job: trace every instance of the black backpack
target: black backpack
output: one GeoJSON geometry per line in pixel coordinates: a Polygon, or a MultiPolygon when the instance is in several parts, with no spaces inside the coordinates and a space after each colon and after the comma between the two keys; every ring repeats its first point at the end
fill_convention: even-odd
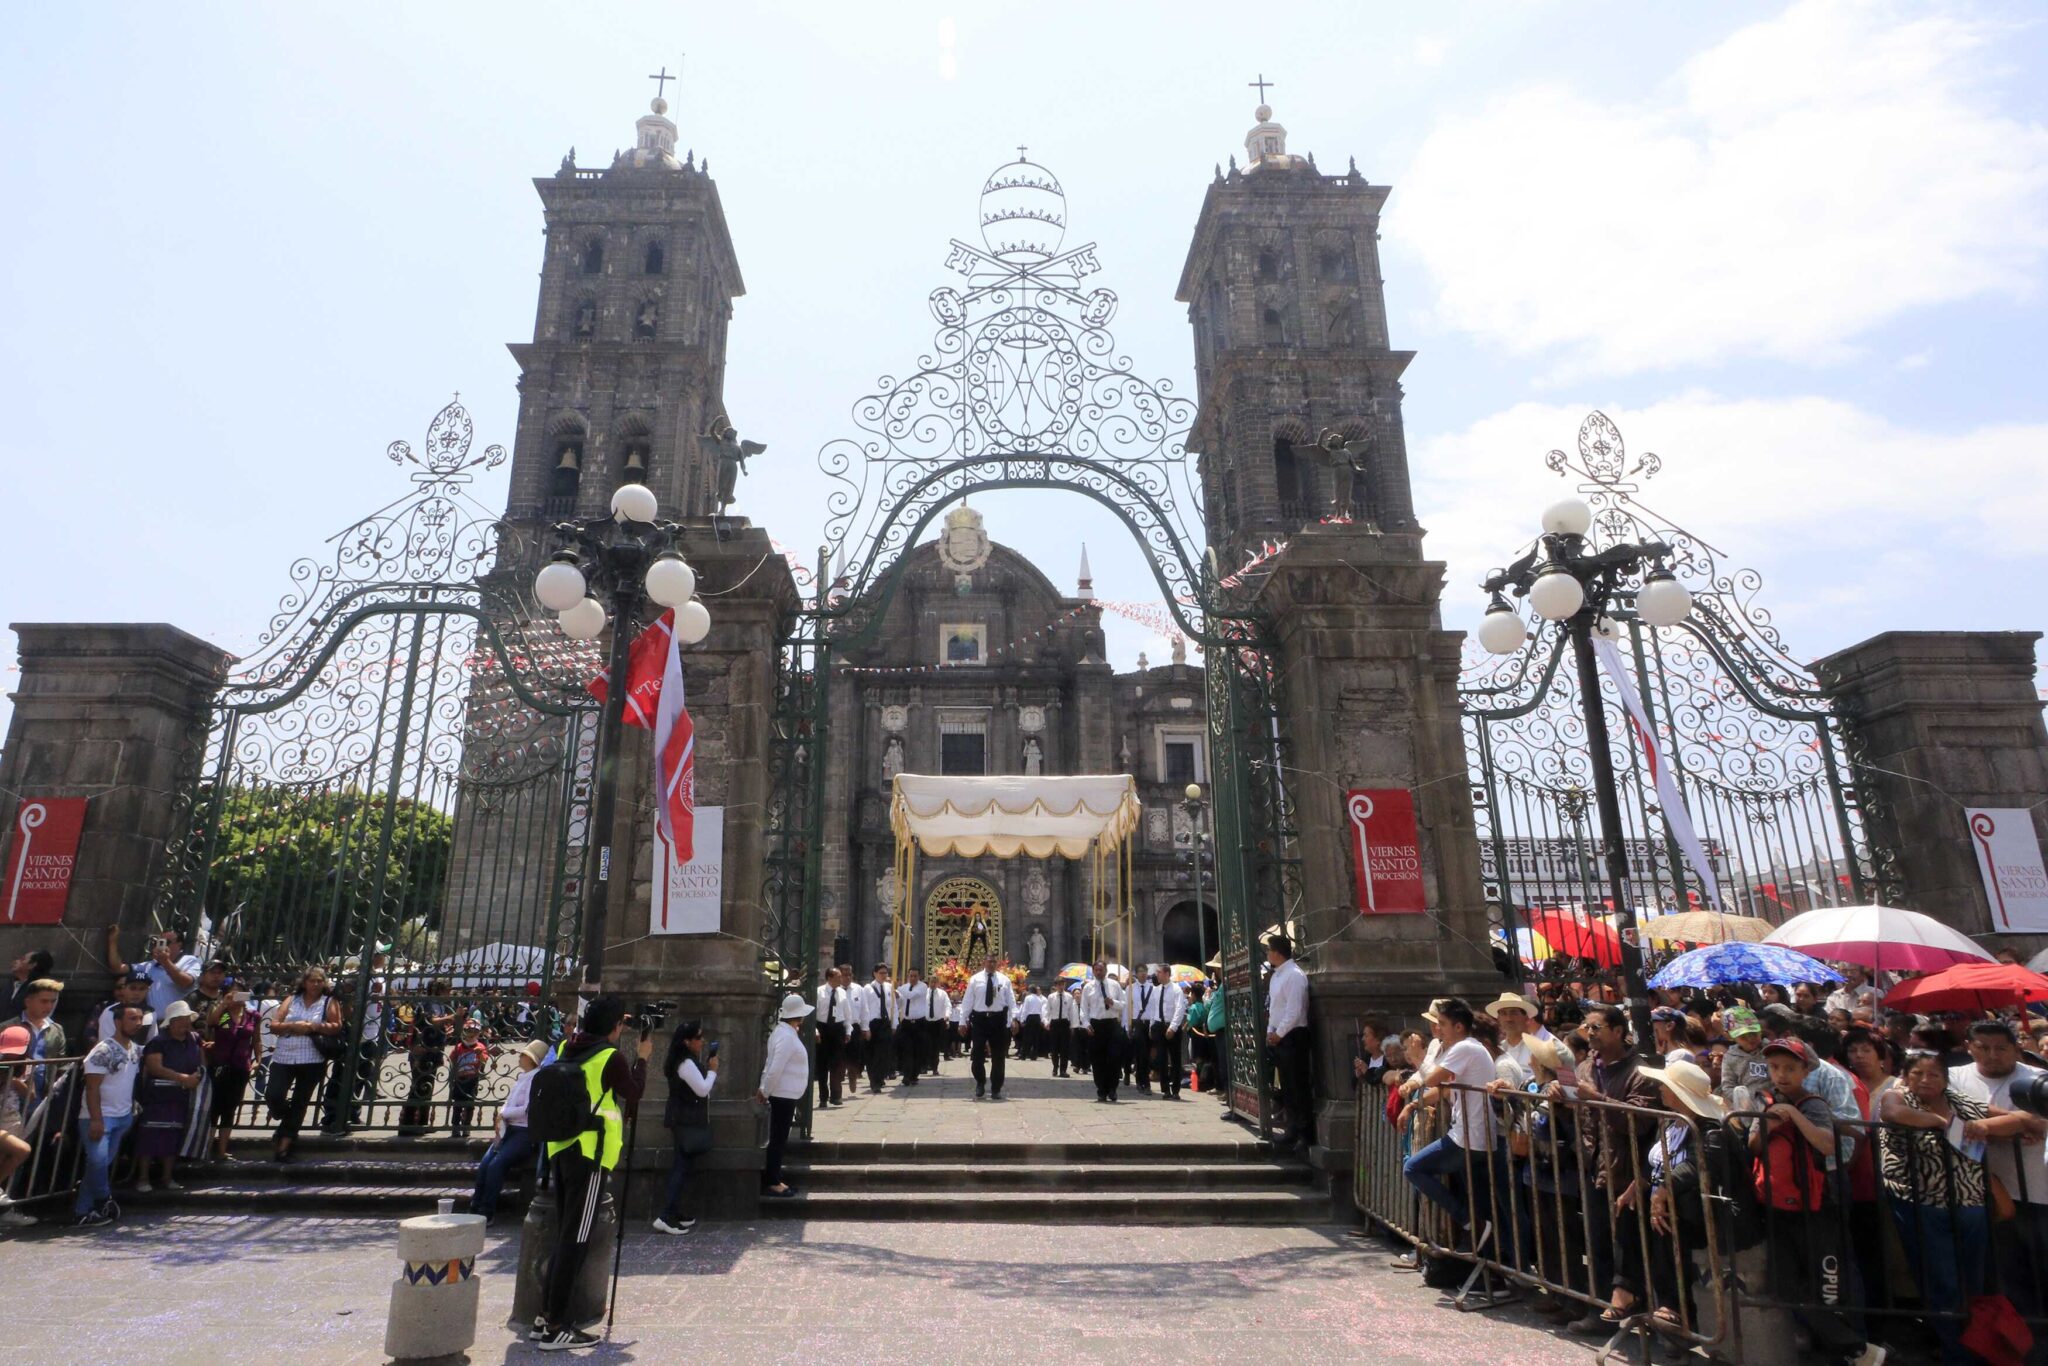
{"type": "Polygon", "coordinates": [[[600,1049],[588,1049],[578,1053],[561,1055],[535,1074],[530,1093],[528,1132],[538,1142],[548,1144],[572,1140],[599,1126],[585,1074],[585,1065],[600,1049]]]}

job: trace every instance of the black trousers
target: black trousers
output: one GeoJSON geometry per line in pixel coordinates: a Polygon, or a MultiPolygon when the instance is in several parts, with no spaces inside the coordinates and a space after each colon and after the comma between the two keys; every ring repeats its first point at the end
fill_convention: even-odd
{"type": "Polygon", "coordinates": [[[1004,1084],[1006,1056],[1009,1042],[1008,1016],[1005,1011],[971,1012],[970,1017],[971,1051],[971,1072],[979,1094],[986,1082],[992,1085],[993,1094],[999,1095],[1004,1084]],[[987,1062],[992,1053],[992,1066],[987,1062]]]}
{"type": "Polygon", "coordinates": [[[1108,1098],[1115,1096],[1120,1075],[1124,1042],[1124,1032],[1120,1022],[1114,1019],[1094,1021],[1089,1034],[1090,1058],[1098,1096],[1108,1098]]]}
{"type": "Polygon", "coordinates": [[[1070,1020],[1056,1019],[1050,1025],[1050,1045],[1054,1076],[1065,1077],[1069,1075],[1069,1063],[1072,1026],[1070,1020]]]}
{"type": "Polygon", "coordinates": [[[784,1181],[783,1164],[789,1135],[801,1102],[799,1098],[777,1098],[770,1099],[770,1126],[762,1178],[764,1188],[780,1184],[784,1181]]]}
{"type": "Polygon", "coordinates": [[[1309,1029],[1305,1025],[1296,1027],[1281,1038],[1278,1044],[1269,1046],[1270,1060],[1282,1091],[1289,1118],[1289,1138],[1305,1144],[1314,1142],[1314,1101],[1309,1029]]]}
{"type": "Polygon", "coordinates": [[[1036,1059],[1044,1054],[1045,1028],[1042,1017],[1032,1016],[1024,1020],[1019,1050],[1020,1059],[1036,1059]]]}
{"type": "Polygon", "coordinates": [[[1178,1096],[1180,1090],[1181,1076],[1181,1033],[1175,1032],[1169,1035],[1167,1024],[1160,1022],[1152,1025],[1152,1045],[1156,1074],[1162,1094],[1178,1096]]]}
{"type": "Polygon", "coordinates": [[[820,1024],[817,1028],[816,1073],[819,1103],[840,1102],[843,1098],[841,1055],[846,1041],[846,1026],[840,1023],[820,1024]]]}
{"type": "Polygon", "coordinates": [[[879,1091],[891,1071],[891,1063],[894,1056],[893,1039],[894,1029],[887,1020],[878,1019],[870,1025],[869,1037],[865,1042],[865,1058],[871,1092],[879,1091]]]}
{"type": "Polygon", "coordinates": [[[1127,1037],[1127,1072],[1131,1081],[1139,1090],[1149,1090],[1150,1058],[1150,1023],[1134,1019],[1127,1037]]]}
{"type": "Polygon", "coordinates": [[[543,1313],[550,1326],[565,1326],[573,1291],[590,1247],[603,1190],[604,1168],[572,1147],[553,1158],[557,1196],[556,1221],[553,1256],[548,1269],[544,1290],[543,1313]]]}

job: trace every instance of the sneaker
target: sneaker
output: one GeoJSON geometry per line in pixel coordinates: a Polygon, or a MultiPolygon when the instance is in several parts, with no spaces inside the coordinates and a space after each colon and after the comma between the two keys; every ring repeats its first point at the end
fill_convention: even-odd
{"type": "Polygon", "coordinates": [[[144,1195],[152,1193],[154,1188],[151,1182],[145,1178],[137,1181],[132,1188],[135,1193],[144,1195]]]}
{"type": "Polygon", "coordinates": [[[90,1228],[111,1225],[114,1221],[114,1217],[105,1205],[94,1208],[76,1219],[74,1227],[90,1228]]]}
{"type": "Polygon", "coordinates": [[[1888,1355],[1888,1349],[1876,1343],[1868,1343],[1860,1354],[1854,1358],[1854,1366],[1882,1366],[1888,1355]]]}
{"type": "Polygon", "coordinates": [[[18,1210],[10,1208],[0,1213],[0,1227],[17,1228],[29,1227],[37,1223],[37,1219],[18,1210]]]}
{"type": "Polygon", "coordinates": [[[176,1193],[183,1193],[187,1189],[184,1185],[174,1180],[165,1180],[161,1185],[161,1189],[167,1192],[176,1193]]]}
{"type": "Polygon", "coordinates": [[[0,1210],[4,1210],[10,1208],[14,1202],[12,1197],[3,1190],[0,1190],[0,1210]]]}
{"type": "Polygon", "coordinates": [[[697,1223],[696,1218],[680,1219],[672,1223],[658,1216],[652,1223],[653,1230],[671,1236],[683,1236],[693,1231],[697,1223]]]}
{"type": "Polygon", "coordinates": [[[549,1330],[545,1317],[537,1315],[533,1320],[526,1335],[526,1340],[530,1343],[537,1342],[547,1335],[549,1330]]]}
{"type": "Polygon", "coordinates": [[[570,1327],[560,1327],[552,1330],[534,1341],[539,1350],[544,1352],[578,1350],[593,1347],[601,1341],[597,1336],[570,1327]]]}

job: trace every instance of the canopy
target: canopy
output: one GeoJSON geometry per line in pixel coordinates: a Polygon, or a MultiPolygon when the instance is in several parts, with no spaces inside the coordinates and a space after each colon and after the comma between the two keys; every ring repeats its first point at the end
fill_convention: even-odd
{"type": "Polygon", "coordinates": [[[1131,774],[1072,776],[949,776],[898,774],[894,780],[891,822],[898,841],[911,840],[926,857],[1083,858],[1092,851],[1121,845],[1137,827],[1141,811],[1131,774]]]}

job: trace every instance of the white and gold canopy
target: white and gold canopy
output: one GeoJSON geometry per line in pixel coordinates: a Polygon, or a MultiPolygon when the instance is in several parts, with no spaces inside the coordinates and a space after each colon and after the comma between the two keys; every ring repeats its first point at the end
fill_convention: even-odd
{"type": "Polygon", "coordinates": [[[1120,846],[1137,828],[1141,813],[1133,776],[1127,774],[1072,776],[950,776],[899,774],[895,779],[890,823],[899,842],[914,841],[923,857],[1081,858],[1120,846]]]}

